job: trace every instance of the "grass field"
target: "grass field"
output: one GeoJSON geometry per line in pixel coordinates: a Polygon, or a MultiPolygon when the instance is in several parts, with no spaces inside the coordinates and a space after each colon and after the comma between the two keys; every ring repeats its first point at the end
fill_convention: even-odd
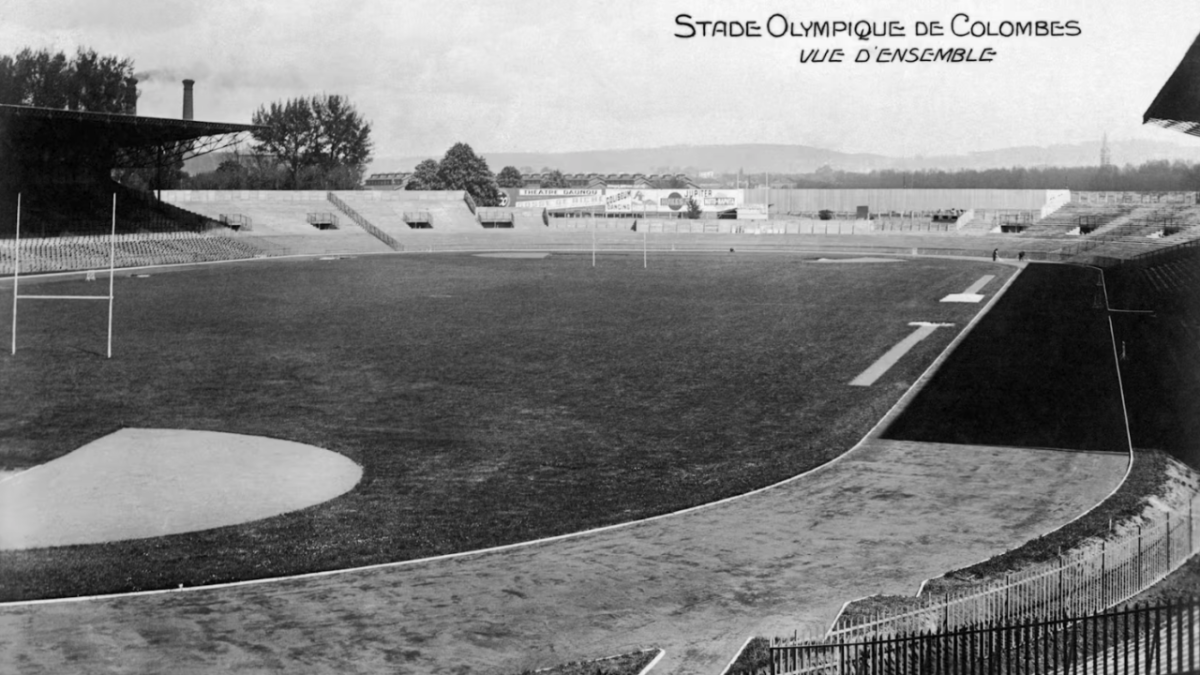
{"type": "MultiPolygon", "coordinates": [[[[0,600],[188,586],[402,560],[510,543],[655,515],[745,492],[824,463],[848,449],[876,422],[959,330],[937,330],[870,388],[845,384],[911,331],[908,321],[967,323],[980,306],[938,303],[987,273],[998,275],[993,291],[1012,273],[1009,267],[925,258],[873,265],[816,265],[796,256],[732,255],[662,257],[643,270],[640,256],[604,255],[594,270],[587,255],[556,255],[541,261],[450,255],[255,262],[117,280],[114,359],[103,360],[104,303],[22,304],[18,354],[0,361],[4,415],[0,417],[0,468],[33,467],[121,427],[189,428],[262,435],[307,443],[342,453],[365,467],[359,487],[326,504],[250,524],[156,539],[0,553],[0,600]]],[[[37,292],[64,294],[102,292],[95,283],[43,283],[37,292]]]]}

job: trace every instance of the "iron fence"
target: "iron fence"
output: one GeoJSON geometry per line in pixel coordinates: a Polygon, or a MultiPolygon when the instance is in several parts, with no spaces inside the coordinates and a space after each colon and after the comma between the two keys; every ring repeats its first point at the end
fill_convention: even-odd
{"type": "Polygon", "coordinates": [[[947,630],[906,632],[853,641],[835,638],[796,644],[778,644],[770,646],[770,671],[773,675],[794,674],[829,675],[978,675],[1102,675],[1196,673],[1200,665],[1200,599],[1194,599],[1094,613],[1070,618],[992,622],[982,626],[947,630]]]}

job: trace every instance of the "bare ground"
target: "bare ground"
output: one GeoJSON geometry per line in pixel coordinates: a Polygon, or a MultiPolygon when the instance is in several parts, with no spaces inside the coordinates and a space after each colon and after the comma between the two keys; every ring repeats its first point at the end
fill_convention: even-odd
{"type": "Polygon", "coordinates": [[[829,623],[845,601],[873,593],[913,594],[923,579],[984,559],[1058,527],[1095,504],[1117,485],[1128,461],[1121,455],[884,441],[868,440],[842,459],[781,486],[720,505],[623,528],[500,552],[222,589],[0,607],[0,671],[25,673],[170,672],[325,673],[506,673],[649,647],[667,650],[656,673],[718,673],[749,635],[774,635],[829,623]]]}

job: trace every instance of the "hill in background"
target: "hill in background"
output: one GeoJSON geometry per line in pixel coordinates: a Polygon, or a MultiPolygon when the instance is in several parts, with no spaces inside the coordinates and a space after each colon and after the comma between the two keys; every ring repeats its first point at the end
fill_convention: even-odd
{"type": "MultiPolygon", "coordinates": [[[[505,166],[528,167],[535,172],[546,166],[571,173],[582,172],[614,173],[621,172],[663,173],[712,171],[718,174],[735,172],[810,173],[826,165],[836,170],[859,172],[887,169],[978,169],[1051,166],[1093,166],[1099,163],[1100,141],[1075,144],[1062,144],[1045,147],[1016,147],[958,155],[901,158],[867,153],[850,154],[807,146],[766,144],[671,146],[656,148],[550,153],[482,153],[493,171],[497,172],[505,166]]],[[[1116,165],[1139,164],[1153,160],[1200,161],[1200,145],[1155,141],[1109,141],[1112,160],[1116,165]]],[[[372,163],[369,172],[411,171],[424,157],[379,157],[372,163]]]]}

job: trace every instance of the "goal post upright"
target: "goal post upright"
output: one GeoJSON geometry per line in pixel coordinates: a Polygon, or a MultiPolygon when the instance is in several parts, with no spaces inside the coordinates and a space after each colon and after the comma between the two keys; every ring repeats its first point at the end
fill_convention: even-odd
{"type": "Polygon", "coordinates": [[[21,208],[21,193],[18,193],[17,200],[15,249],[14,253],[15,259],[13,283],[13,312],[12,321],[11,354],[15,356],[16,346],[17,314],[18,296],[18,287],[20,264],[20,230],[21,208]]]}
{"type": "Polygon", "coordinates": [[[107,358],[111,359],[112,353],[113,304],[114,292],[115,266],[116,209],[116,205],[117,195],[114,191],[112,201],[110,245],[110,265],[108,301],[107,351],[107,358]]]}
{"type": "Polygon", "coordinates": [[[20,264],[20,228],[21,196],[18,192],[18,200],[15,243],[16,248],[13,284],[13,314],[11,348],[11,353],[15,356],[17,335],[17,314],[18,300],[23,299],[58,300],[108,300],[108,315],[106,357],[111,359],[112,353],[113,305],[114,298],[116,223],[116,193],[113,194],[111,217],[109,284],[108,295],[21,295],[18,291],[20,264]]]}

